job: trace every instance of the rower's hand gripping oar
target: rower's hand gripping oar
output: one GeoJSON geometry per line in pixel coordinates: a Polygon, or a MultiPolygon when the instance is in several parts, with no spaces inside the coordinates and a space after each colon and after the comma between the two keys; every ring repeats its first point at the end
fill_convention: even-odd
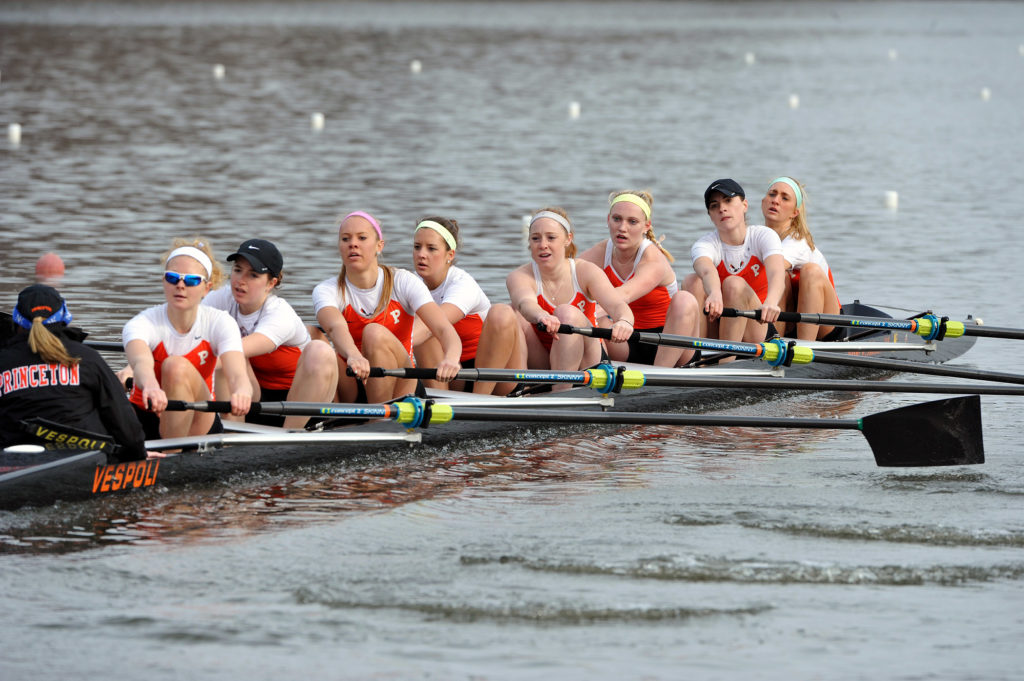
{"type": "MultiPolygon", "coordinates": [[[[774,367],[815,362],[874,369],[882,371],[894,371],[1019,384],[1024,384],[1024,375],[934,365],[911,361],[863,356],[847,356],[839,353],[817,352],[809,347],[797,345],[795,341],[774,339],[759,343],[750,343],[697,338],[662,333],[642,332],[633,332],[630,341],[652,344],[720,351],[738,355],[744,355],[763,360],[774,367]]],[[[558,333],[572,333],[604,339],[610,338],[610,329],[561,325],[558,333]]]]}
{"type": "MultiPolygon", "coordinates": [[[[864,435],[872,449],[878,467],[952,466],[984,463],[979,396],[969,396],[916,404],[855,419],[770,417],[539,409],[512,409],[474,407],[437,403],[410,396],[392,404],[363,405],[325,403],[271,402],[255,403],[264,414],[323,416],[358,419],[373,418],[389,418],[413,427],[459,420],[521,422],[536,424],[545,422],[701,426],[739,426],[743,427],[857,430],[864,435]]],[[[170,401],[169,410],[230,411],[229,402],[192,402],[170,401]]]]}
{"type": "MultiPolygon", "coordinates": [[[[948,317],[939,317],[933,314],[928,314],[910,319],[900,319],[789,312],[780,312],[779,321],[783,322],[804,323],[829,326],[851,327],[907,331],[923,337],[927,341],[966,336],[1024,339],[1024,329],[985,326],[978,323],[970,323],[959,321],[950,321],[948,317]]],[[[722,317],[742,317],[760,321],[760,310],[739,310],[731,308],[723,308],[722,317]]]]}

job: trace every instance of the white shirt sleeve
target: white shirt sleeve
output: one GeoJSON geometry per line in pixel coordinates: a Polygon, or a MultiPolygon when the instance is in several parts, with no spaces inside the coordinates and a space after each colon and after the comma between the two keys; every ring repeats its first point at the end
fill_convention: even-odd
{"type": "Polygon", "coordinates": [[[444,290],[443,298],[439,301],[435,296],[435,301],[439,304],[447,303],[455,305],[464,315],[477,314],[484,315],[490,306],[489,300],[475,279],[461,268],[453,267],[449,270],[447,281],[442,286],[444,290]]]}
{"type": "Polygon", "coordinates": [[[805,241],[791,235],[782,240],[782,253],[785,260],[790,263],[793,269],[798,269],[808,262],[812,261],[813,255],[811,250],[805,241]]]}
{"type": "Polygon", "coordinates": [[[699,257],[706,257],[710,259],[713,265],[717,266],[722,260],[721,242],[716,231],[706,234],[696,241],[691,248],[691,260],[694,264],[699,257]]]}
{"type": "Polygon", "coordinates": [[[777,233],[772,229],[762,225],[748,226],[748,239],[752,250],[752,254],[757,256],[761,261],[766,263],[768,257],[775,254],[782,255],[783,253],[782,243],[777,233]]]}
{"type": "Polygon", "coordinates": [[[205,310],[209,316],[206,324],[209,342],[214,353],[218,357],[226,352],[234,351],[243,352],[241,334],[235,321],[225,312],[208,307],[200,306],[200,315],[205,310]]]}
{"type": "Polygon", "coordinates": [[[149,308],[137,314],[124,325],[122,332],[122,342],[125,346],[132,340],[143,340],[151,350],[160,343],[161,339],[159,331],[151,313],[152,309],[159,309],[160,305],[155,308],[149,308]]]}
{"type": "Polygon", "coordinates": [[[314,315],[318,314],[320,310],[326,307],[334,307],[341,311],[343,307],[340,296],[337,277],[331,277],[318,284],[314,289],[312,295],[314,310],[314,315]]]}
{"type": "Polygon", "coordinates": [[[285,346],[296,346],[302,348],[311,341],[305,325],[288,302],[275,295],[270,295],[266,300],[261,314],[252,333],[259,333],[270,339],[276,347],[285,346]]]}
{"type": "Polygon", "coordinates": [[[406,270],[394,268],[393,291],[392,296],[409,314],[414,314],[425,304],[434,302],[429,290],[424,282],[416,275],[406,270]]]}

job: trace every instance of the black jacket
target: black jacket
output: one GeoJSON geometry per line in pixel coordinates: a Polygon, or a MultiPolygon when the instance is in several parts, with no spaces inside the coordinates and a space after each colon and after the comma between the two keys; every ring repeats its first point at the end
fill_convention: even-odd
{"type": "Polygon", "coordinates": [[[81,330],[52,325],[47,328],[62,340],[70,356],[82,358],[76,368],[55,370],[29,349],[27,333],[16,333],[0,351],[0,447],[21,443],[37,443],[36,439],[21,426],[21,420],[40,417],[69,428],[110,436],[120,447],[115,457],[121,460],[139,460],[147,458],[143,430],[117,378],[98,352],[78,341],[85,337],[81,330]]]}

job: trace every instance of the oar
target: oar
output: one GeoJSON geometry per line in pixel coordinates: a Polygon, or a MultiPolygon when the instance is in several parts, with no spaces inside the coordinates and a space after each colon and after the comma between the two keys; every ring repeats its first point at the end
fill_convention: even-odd
{"type": "MultiPolygon", "coordinates": [[[[709,375],[698,369],[678,369],[662,374],[653,367],[651,372],[608,365],[601,365],[595,368],[573,372],[569,371],[515,370],[482,368],[459,370],[455,380],[547,384],[562,383],[591,388],[605,393],[648,386],[709,387],[757,390],[833,391],[970,395],[997,395],[1024,396],[1024,387],[968,384],[951,384],[829,379],[811,379],[772,377],[709,375]],[[621,373],[622,385],[617,385],[621,373]]],[[[403,379],[435,379],[435,368],[408,368],[388,369],[373,367],[370,371],[370,377],[393,377],[403,379]]]]}
{"type": "MultiPolygon", "coordinates": [[[[906,320],[899,319],[788,312],[781,312],[778,320],[782,322],[804,323],[820,325],[909,331],[929,340],[965,336],[1024,339],[1024,329],[985,326],[977,323],[953,321],[930,314],[906,320]]],[[[760,321],[760,310],[738,310],[731,308],[723,308],[722,317],[743,317],[760,321]]]]}
{"type": "MultiPolygon", "coordinates": [[[[804,418],[563,410],[551,409],[512,410],[497,408],[466,407],[450,404],[436,404],[413,397],[391,404],[358,405],[354,404],[273,402],[253,403],[264,414],[323,416],[350,418],[389,418],[413,427],[459,420],[539,423],[676,425],[685,426],[730,426],[776,428],[858,430],[868,439],[878,467],[948,466],[984,463],[979,396],[969,396],[917,404],[868,415],[858,419],[804,418]]],[[[189,402],[171,401],[167,409],[230,412],[229,402],[189,402]]]]}
{"type": "MultiPolygon", "coordinates": [[[[679,347],[714,350],[761,359],[774,366],[815,362],[873,369],[883,371],[912,373],[1020,384],[1024,384],[1024,375],[933,365],[905,360],[886,359],[863,356],[847,356],[837,353],[817,352],[807,347],[778,339],[757,343],[750,343],[689,337],[669,334],[645,332],[634,332],[629,340],[643,343],[679,347]]],[[[561,325],[558,333],[573,333],[596,338],[611,339],[611,329],[561,325]]]]}

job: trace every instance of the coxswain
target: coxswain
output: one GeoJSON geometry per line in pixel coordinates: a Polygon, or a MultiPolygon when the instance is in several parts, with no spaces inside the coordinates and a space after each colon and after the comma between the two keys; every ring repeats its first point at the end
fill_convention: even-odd
{"type": "MultiPolygon", "coordinates": [[[[73,318],[60,294],[50,286],[35,284],[21,291],[12,315],[17,330],[0,351],[0,446],[27,444],[75,448],[74,433],[81,432],[108,438],[117,446],[109,450],[118,461],[144,460],[147,456],[142,427],[136,418],[119,381],[98,352],[82,343],[86,334],[79,329],[68,326],[73,318]],[[26,420],[40,418],[58,425],[44,429],[48,435],[41,438],[39,428],[25,425],[26,420]]],[[[77,441],[89,443],[88,436],[77,441]]]]}

